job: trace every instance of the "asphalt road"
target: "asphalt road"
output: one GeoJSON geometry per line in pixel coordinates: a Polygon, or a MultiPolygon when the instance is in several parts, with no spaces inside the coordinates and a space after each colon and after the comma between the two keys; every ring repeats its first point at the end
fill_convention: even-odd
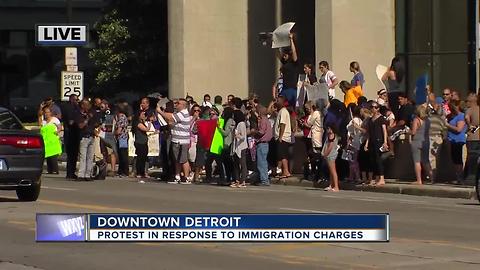
{"type": "Polygon", "coordinates": [[[242,189],[204,185],[173,185],[155,182],[140,184],[133,179],[80,182],[67,181],[60,177],[44,177],[42,192],[38,201],[33,203],[17,202],[14,192],[0,191],[0,269],[13,270],[43,269],[47,270],[70,269],[273,269],[474,269],[480,269],[480,206],[473,200],[451,199],[350,191],[331,193],[309,188],[285,186],[253,187],[242,189]],[[362,213],[391,213],[391,241],[387,243],[261,243],[257,244],[207,243],[35,243],[35,216],[37,212],[50,213],[97,212],[212,213],[362,213]]]}

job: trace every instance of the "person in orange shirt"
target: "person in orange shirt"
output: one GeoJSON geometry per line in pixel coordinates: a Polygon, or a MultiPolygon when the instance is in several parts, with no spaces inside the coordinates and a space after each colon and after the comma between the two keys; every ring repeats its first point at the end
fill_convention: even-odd
{"type": "Polygon", "coordinates": [[[362,92],[361,86],[352,86],[349,82],[345,81],[341,81],[339,85],[340,90],[341,89],[345,96],[344,97],[344,103],[347,108],[350,103],[352,103],[357,104],[358,98],[363,95],[363,90],[362,92]]]}

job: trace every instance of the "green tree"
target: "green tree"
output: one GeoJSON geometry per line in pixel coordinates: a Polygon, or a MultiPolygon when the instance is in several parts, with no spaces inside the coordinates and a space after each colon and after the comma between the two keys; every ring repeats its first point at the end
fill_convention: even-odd
{"type": "Polygon", "coordinates": [[[117,9],[113,9],[104,16],[103,20],[95,24],[95,28],[98,34],[98,48],[93,49],[89,52],[89,56],[99,71],[96,76],[96,82],[100,88],[104,87],[113,83],[121,77],[122,67],[132,53],[127,47],[126,45],[131,37],[129,30],[126,25],[126,20],[119,17],[117,9]]]}
{"type": "Polygon", "coordinates": [[[98,48],[91,51],[90,56],[94,61],[96,68],[98,89],[96,92],[106,96],[125,91],[132,91],[138,93],[148,93],[154,91],[166,91],[168,76],[168,39],[167,0],[111,0],[104,10],[104,18],[95,26],[98,34],[98,48]]]}

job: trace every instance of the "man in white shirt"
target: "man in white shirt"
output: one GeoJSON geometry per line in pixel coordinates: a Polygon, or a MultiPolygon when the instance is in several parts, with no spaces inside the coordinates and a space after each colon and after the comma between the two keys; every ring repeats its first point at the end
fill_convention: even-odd
{"type": "MultiPolygon", "coordinates": [[[[188,151],[190,144],[190,125],[192,118],[188,110],[188,102],[184,99],[179,99],[176,108],[177,113],[166,113],[160,110],[160,114],[173,126],[171,133],[172,133],[172,149],[173,153],[176,163],[176,171],[175,182],[179,183],[181,179],[181,170],[183,173],[183,178],[187,178],[190,173],[190,166],[188,162],[188,151]]],[[[190,183],[188,179],[186,179],[185,183],[190,183]]]]}
{"type": "Polygon", "coordinates": [[[281,163],[282,169],[282,176],[279,178],[285,178],[291,176],[288,163],[289,157],[288,149],[292,142],[292,131],[291,126],[290,115],[285,105],[286,97],[280,96],[277,100],[277,104],[279,108],[281,108],[276,119],[275,126],[275,138],[277,142],[278,159],[281,163]]]}

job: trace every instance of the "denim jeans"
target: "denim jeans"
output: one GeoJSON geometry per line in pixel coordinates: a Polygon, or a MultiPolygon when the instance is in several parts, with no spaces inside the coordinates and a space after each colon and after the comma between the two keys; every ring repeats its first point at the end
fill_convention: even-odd
{"type": "Polygon", "coordinates": [[[80,142],[79,161],[79,166],[78,177],[81,178],[91,178],[92,174],[94,159],[93,138],[91,137],[87,137],[89,138],[83,137],[80,142]]]}
{"type": "Polygon", "coordinates": [[[267,157],[269,150],[269,144],[267,143],[261,143],[257,144],[256,152],[257,162],[257,168],[259,172],[260,178],[261,183],[266,184],[270,183],[269,182],[268,175],[268,164],[267,157]]]}

